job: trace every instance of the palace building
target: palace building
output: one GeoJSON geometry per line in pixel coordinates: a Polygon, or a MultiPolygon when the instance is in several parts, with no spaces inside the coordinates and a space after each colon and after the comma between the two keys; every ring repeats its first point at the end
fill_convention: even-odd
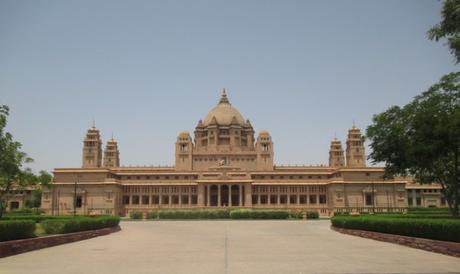
{"type": "MultiPolygon", "coordinates": [[[[381,167],[367,167],[364,142],[360,129],[353,126],[348,132],[345,150],[340,139],[331,140],[328,165],[314,166],[274,165],[274,144],[269,132],[263,130],[256,134],[249,120],[243,118],[241,114],[230,102],[224,90],[218,103],[196,126],[192,136],[188,131],[179,132],[175,145],[175,166],[165,167],[120,167],[118,144],[113,138],[107,142],[104,150],[99,130],[93,126],[89,129],[83,142],[82,159],[82,166],[78,168],[56,168],[54,172],[53,187],[43,190],[42,201],[42,208],[46,213],[55,215],[72,214],[75,210],[77,214],[115,214],[124,216],[132,211],[148,212],[155,209],[242,208],[304,209],[318,212],[324,216],[330,216],[335,212],[375,210],[377,212],[404,211],[408,205],[406,186],[409,182],[405,179],[384,180],[382,176],[384,171],[381,167]]],[[[417,194],[415,188],[413,192],[414,200],[417,194]]]]}

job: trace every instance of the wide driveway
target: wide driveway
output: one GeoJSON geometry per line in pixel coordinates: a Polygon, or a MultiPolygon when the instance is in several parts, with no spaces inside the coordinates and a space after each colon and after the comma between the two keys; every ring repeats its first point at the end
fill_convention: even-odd
{"type": "Polygon", "coordinates": [[[460,272],[460,259],[452,257],[392,244],[342,234],[329,230],[330,221],[151,221],[149,222],[121,222],[122,231],[110,235],[40,250],[0,259],[0,273],[16,274],[23,273],[63,274],[80,273],[90,274],[119,273],[139,274],[144,273],[437,273],[460,272]]]}

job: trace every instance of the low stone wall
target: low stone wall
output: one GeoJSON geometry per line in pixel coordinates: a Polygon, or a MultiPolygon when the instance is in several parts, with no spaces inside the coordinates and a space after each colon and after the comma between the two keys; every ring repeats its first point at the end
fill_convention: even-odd
{"type": "Polygon", "coordinates": [[[56,235],[47,236],[35,238],[24,239],[8,241],[4,242],[0,242],[0,258],[14,255],[26,252],[44,248],[87,239],[105,235],[122,230],[118,225],[117,227],[105,228],[96,230],[84,231],[72,233],[56,235]]]}
{"type": "Polygon", "coordinates": [[[420,249],[452,256],[460,257],[460,243],[443,241],[412,237],[399,235],[382,233],[370,231],[350,229],[338,228],[331,225],[331,229],[341,233],[372,239],[380,241],[388,242],[402,245],[420,249]]]}

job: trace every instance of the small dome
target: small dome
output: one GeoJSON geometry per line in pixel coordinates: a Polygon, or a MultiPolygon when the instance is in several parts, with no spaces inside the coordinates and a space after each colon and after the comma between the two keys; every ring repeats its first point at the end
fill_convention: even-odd
{"type": "Polygon", "coordinates": [[[187,131],[183,131],[179,133],[179,136],[182,137],[188,137],[189,136],[189,132],[187,131]]]}
{"type": "Polygon", "coordinates": [[[259,134],[260,135],[270,135],[268,131],[266,130],[261,130],[259,134]]]}
{"type": "Polygon", "coordinates": [[[224,89],[220,100],[217,106],[212,109],[203,120],[203,125],[208,126],[213,123],[213,119],[215,118],[217,124],[227,126],[234,124],[241,126],[244,126],[245,121],[243,117],[238,110],[231,105],[228,99],[224,89]]]}

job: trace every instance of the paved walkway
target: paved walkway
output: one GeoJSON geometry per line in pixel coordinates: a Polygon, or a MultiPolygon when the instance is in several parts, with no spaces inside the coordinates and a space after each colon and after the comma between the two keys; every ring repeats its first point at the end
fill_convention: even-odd
{"type": "Polygon", "coordinates": [[[0,273],[15,274],[23,273],[64,274],[82,273],[89,274],[96,274],[190,273],[435,273],[460,272],[460,259],[397,245],[340,234],[329,229],[330,221],[158,221],[153,222],[122,222],[122,231],[109,235],[83,241],[40,250],[0,259],[0,273]]]}

